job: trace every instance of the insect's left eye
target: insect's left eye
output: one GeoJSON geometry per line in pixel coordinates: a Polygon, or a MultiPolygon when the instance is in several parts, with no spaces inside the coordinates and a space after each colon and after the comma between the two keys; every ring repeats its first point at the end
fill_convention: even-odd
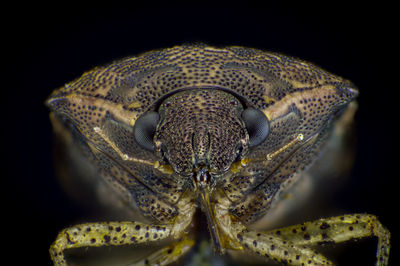
{"type": "Polygon", "coordinates": [[[135,124],[134,131],[134,135],[135,139],[140,146],[145,149],[150,151],[154,151],[155,146],[154,143],[154,137],[158,122],[159,122],[160,117],[158,113],[153,111],[149,111],[138,118],[135,124]]]}

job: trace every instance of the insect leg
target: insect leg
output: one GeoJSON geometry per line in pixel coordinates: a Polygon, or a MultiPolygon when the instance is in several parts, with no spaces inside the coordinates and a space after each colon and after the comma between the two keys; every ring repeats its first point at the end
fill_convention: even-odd
{"type": "Polygon", "coordinates": [[[176,261],[188,252],[192,248],[195,243],[193,239],[188,238],[184,237],[177,242],[175,242],[153,253],[146,258],[140,261],[130,264],[130,266],[153,265],[167,265],[171,263],[176,261]]]}
{"type": "Polygon", "coordinates": [[[390,246],[390,233],[379,221],[376,216],[365,214],[352,214],[342,216],[320,219],[318,220],[271,231],[270,233],[277,235],[285,239],[292,241],[297,245],[303,245],[307,246],[318,245],[322,245],[326,243],[338,243],[354,239],[358,239],[366,237],[375,236],[378,238],[377,256],[377,265],[387,265],[389,256],[390,246]]]}
{"type": "Polygon", "coordinates": [[[50,254],[54,264],[58,266],[67,265],[64,255],[64,250],[73,248],[86,247],[95,247],[112,245],[115,246],[119,245],[136,244],[144,243],[152,241],[156,241],[167,238],[171,235],[172,225],[149,225],[137,222],[101,222],[97,223],[87,223],[75,226],[62,230],[58,235],[55,241],[50,248],[50,254]]]}
{"type": "Polygon", "coordinates": [[[257,254],[274,260],[278,262],[285,263],[291,265],[333,265],[333,263],[324,256],[308,247],[302,245],[298,245],[294,242],[284,239],[277,235],[267,232],[262,233],[253,231],[244,231],[236,236],[237,238],[244,247],[251,250],[257,254]]]}
{"type": "Polygon", "coordinates": [[[332,265],[333,263],[319,253],[307,246],[298,244],[294,241],[285,238],[273,231],[265,232],[260,232],[249,230],[238,220],[229,213],[229,204],[227,204],[227,199],[221,197],[219,203],[215,205],[215,211],[218,223],[222,232],[230,239],[232,243],[238,243],[238,250],[243,249],[248,249],[261,256],[264,256],[275,261],[292,265],[332,265]]]}

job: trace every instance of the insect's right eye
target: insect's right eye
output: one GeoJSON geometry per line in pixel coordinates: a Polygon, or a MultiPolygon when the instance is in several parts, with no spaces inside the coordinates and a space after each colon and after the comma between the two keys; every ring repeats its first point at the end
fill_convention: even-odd
{"type": "Polygon", "coordinates": [[[269,128],[269,123],[268,119],[263,112],[257,109],[253,108],[248,108],[242,112],[242,118],[244,122],[249,135],[249,146],[252,147],[256,146],[262,143],[266,139],[269,134],[270,126],[269,128]]]}

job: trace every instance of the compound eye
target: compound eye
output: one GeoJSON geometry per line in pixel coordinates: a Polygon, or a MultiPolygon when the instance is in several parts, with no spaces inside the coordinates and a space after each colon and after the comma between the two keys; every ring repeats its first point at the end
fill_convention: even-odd
{"type": "Polygon", "coordinates": [[[249,135],[249,147],[252,147],[261,144],[267,137],[270,131],[269,122],[267,118],[263,112],[257,109],[253,108],[248,108],[242,112],[242,118],[244,122],[249,135]]]}
{"type": "Polygon", "coordinates": [[[153,111],[150,111],[145,113],[137,119],[137,120],[134,127],[134,136],[137,143],[143,148],[150,151],[154,151],[155,146],[153,140],[160,117],[158,113],[153,111]]]}

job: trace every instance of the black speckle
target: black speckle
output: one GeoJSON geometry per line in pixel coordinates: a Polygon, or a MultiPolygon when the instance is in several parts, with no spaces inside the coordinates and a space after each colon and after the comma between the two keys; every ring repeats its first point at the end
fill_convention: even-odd
{"type": "Polygon", "coordinates": [[[121,227],[119,226],[115,228],[116,232],[120,232],[121,231],[121,227]]]}
{"type": "Polygon", "coordinates": [[[257,241],[255,239],[253,242],[253,246],[256,247],[257,247],[257,241]]]}
{"type": "Polygon", "coordinates": [[[354,230],[353,226],[349,226],[349,230],[352,231],[354,230]]]}
{"type": "Polygon", "coordinates": [[[105,243],[109,243],[111,239],[109,235],[104,235],[103,240],[104,238],[105,243]]]}
{"type": "Polygon", "coordinates": [[[243,236],[241,234],[237,234],[237,238],[240,239],[238,240],[242,242],[243,240],[243,236]]]}
{"type": "Polygon", "coordinates": [[[275,251],[275,246],[273,245],[272,244],[270,248],[272,252],[274,249],[275,251]]]}
{"type": "Polygon", "coordinates": [[[136,225],[135,228],[136,230],[140,230],[141,226],[140,228],[140,225],[136,225]]]}
{"type": "Polygon", "coordinates": [[[67,233],[66,232],[66,236],[68,244],[75,244],[75,242],[70,239],[70,235],[67,233]]]}
{"type": "Polygon", "coordinates": [[[304,234],[304,239],[306,240],[310,240],[310,238],[311,238],[309,234],[305,233],[307,234],[304,234]]]}
{"type": "Polygon", "coordinates": [[[323,222],[320,227],[321,230],[324,230],[330,228],[330,225],[325,222],[323,222]]]}

